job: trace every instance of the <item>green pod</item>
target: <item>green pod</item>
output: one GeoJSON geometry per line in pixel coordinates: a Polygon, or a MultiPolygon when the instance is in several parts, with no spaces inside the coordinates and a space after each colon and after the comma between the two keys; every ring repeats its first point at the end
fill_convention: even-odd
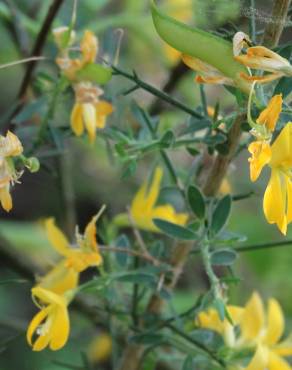
{"type": "Polygon", "coordinates": [[[162,39],[171,46],[180,52],[199,59],[209,64],[214,67],[226,76],[234,80],[236,86],[246,93],[249,93],[251,85],[249,82],[240,77],[241,72],[248,74],[247,69],[241,64],[234,59],[232,43],[217,36],[199,29],[195,27],[191,27],[172,18],[162,13],[158,8],[153,0],[151,6],[152,16],[155,28],[162,39]]]}

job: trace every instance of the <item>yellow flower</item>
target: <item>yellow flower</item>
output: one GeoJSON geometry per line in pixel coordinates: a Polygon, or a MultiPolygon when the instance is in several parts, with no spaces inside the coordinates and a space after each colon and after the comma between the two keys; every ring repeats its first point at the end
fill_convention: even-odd
{"type": "Polygon", "coordinates": [[[252,157],[247,160],[250,162],[250,177],[253,182],[257,180],[264,166],[269,163],[272,153],[271,148],[268,142],[261,140],[257,141],[255,141],[251,143],[248,147],[248,151],[252,154],[252,157]]]}
{"type": "Polygon", "coordinates": [[[32,295],[35,302],[40,309],[40,311],[35,315],[30,324],[27,331],[27,341],[34,351],[40,351],[49,346],[51,350],[60,350],[66,343],[69,336],[70,326],[69,317],[67,309],[67,305],[69,304],[69,299],[64,296],[56,294],[50,291],[40,287],[36,287],[32,289],[32,295]],[[36,335],[37,339],[33,339],[36,335]]]}
{"type": "Polygon", "coordinates": [[[97,128],[101,129],[104,128],[106,121],[106,117],[113,112],[113,107],[108,101],[99,100],[99,96],[102,95],[103,91],[102,89],[94,87],[90,84],[86,83],[75,84],[76,103],[73,108],[71,115],[71,127],[76,136],[82,135],[85,127],[88,133],[90,142],[92,143],[95,141],[96,133],[97,128]]]}
{"type": "Polygon", "coordinates": [[[84,235],[76,234],[77,240],[77,248],[72,248],[66,237],[58,227],[54,224],[54,219],[50,218],[46,220],[45,225],[46,225],[47,235],[49,240],[58,253],[65,257],[66,261],[66,267],[74,269],[76,272],[80,272],[84,270],[90,266],[99,266],[102,262],[102,257],[99,252],[97,243],[96,238],[96,228],[95,224],[98,216],[94,216],[87,226],[85,230],[84,235]]]}
{"type": "Polygon", "coordinates": [[[292,220],[292,185],[291,181],[292,157],[292,124],[290,121],[282,130],[271,147],[272,154],[269,164],[271,171],[271,175],[264,197],[263,206],[266,219],[271,224],[276,223],[278,227],[283,234],[286,234],[287,226],[292,220]]]}
{"type": "MultiPolygon", "coordinates": [[[[197,318],[197,323],[200,327],[212,330],[218,332],[223,338],[226,344],[231,347],[234,347],[236,338],[235,333],[234,326],[229,322],[226,317],[222,322],[219,316],[218,311],[212,308],[206,311],[200,312],[197,318]]],[[[227,308],[228,313],[232,321],[235,326],[239,324],[244,310],[238,306],[228,305],[227,308]]]]}
{"type": "Polygon", "coordinates": [[[198,73],[194,80],[198,83],[221,84],[233,86],[236,84],[231,78],[227,77],[221,72],[214,67],[198,58],[192,57],[186,54],[182,54],[182,59],[185,64],[192,69],[198,73]]]}
{"type": "MultiPolygon", "coordinates": [[[[292,355],[292,343],[287,341],[279,342],[283,334],[285,325],[283,313],[280,304],[273,298],[269,299],[267,313],[264,309],[263,303],[258,293],[255,292],[247,303],[244,309],[240,324],[241,334],[241,341],[242,345],[250,346],[252,344],[259,346],[261,348],[262,352],[265,351],[266,362],[263,366],[261,360],[261,364],[254,368],[257,370],[273,369],[282,370],[289,370],[290,366],[286,360],[281,358],[292,355]]],[[[252,361],[255,362],[256,353],[252,361]]]]}
{"type": "Polygon", "coordinates": [[[51,291],[57,294],[62,294],[69,290],[75,289],[77,287],[79,278],[79,273],[73,268],[68,267],[66,260],[62,260],[51,270],[44,276],[38,280],[38,286],[51,291]]]}
{"type": "Polygon", "coordinates": [[[256,122],[259,124],[263,125],[271,132],[273,132],[280,115],[282,108],[282,94],[277,94],[272,97],[267,106],[261,113],[258,118],[256,122]]]}
{"type": "Polygon", "coordinates": [[[202,312],[198,315],[197,322],[200,327],[212,330],[218,332],[223,338],[226,345],[234,350],[254,350],[254,354],[246,367],[242,367],[238,359],[234,364],[230,364],[230,369],[261,370],[271,369],[280,370],[289,370],[290,368],[287,361],[283,358],[292,354],[292,344],[288,341],[279,342],[284,330],[284,319],[281,307],[277,301],[273,298],[268,301],[268,308],[266,313],[262,301],[258,293],[254,292],[244,307],[232,306],[227,306],[228,313],[231,318],[234,325],[231,324],[226,318],[221,322],[218,312],[214,309],[210,309],[206,312],[202,312]]]}
{"type": "Polygon", "coordinates": [[[137,227],[147,230],[158,232],[160,230],[154,225],[153,220],[154,218],[158,218],[180,225],[185,225],[188,219],[188,215],[184,213],[176,213],[176,212],[172,205],[168,204],[163,205],[155,206],[159,194],[161,179],[162,181],[163,172],[161,168],[157,167],[154,173],[153,180],[148,189],[146,181],[139,190],[135,196],[132,202],[130,211],[133,219],[137,227]]]}
{"type": "Polygon", "coordinates": [[[287,59],[283,58],[278,54],[263,46],[254,46],[248,48],[246,54],[236,55],[234,56],[235,60],[236,60],[247,67],[258,70],[272,72],[268,74],[263,76],[253,76],[241,73],[241,77],[249,81],[257,81],[261,83],[269,82],[279,78],[283,76],[292,76],[292,67],[287,59]]]}
{"type": "Polygon", "coordinates": [[[102,362],[108,359],[112,351],[112,340],[111,336],[107,333],[102,333],[97,336],[93,340],[90,344],[88,351],[88,356],[91,361],[91,362],[96,363],[102,362]]]}
{"type": "MultiPolygon", "coordinates": [[[[73,82],[76,78],[76,74],[88,64],[90,64],[94,62],[96,58],[98,51],[98,40],[94,34],[90,31],[86,30],[84,34],[80,44],[81,54],[81,58],[71,59],[68,55],[67,51],[62,53],[61,56],[57,57],[56,62],[59,67],[67,78],[73,82]]],[[[58,44],[58,38],[59,34],[57,31],[55,38],[57,37],[56,41],[58,44]]]]}
{"type": "Polygon", "coordinates": [[[0,201],[3,208],[8,212],[12,209],[12,199],[10,193],[10,185],[17,181],[21,175],[21,173],[17,173],[11,160],[11,157],[18,156],[22,154],[23,148],[20,141],[16,135],[9,131],[5,136],[0,135],[0,201]]]}

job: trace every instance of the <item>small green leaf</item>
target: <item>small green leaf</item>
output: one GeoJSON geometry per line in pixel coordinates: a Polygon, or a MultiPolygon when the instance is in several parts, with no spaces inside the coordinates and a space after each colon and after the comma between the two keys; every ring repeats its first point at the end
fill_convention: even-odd
{"type": "Polygon", "coordinates": [[[194,240],[198,239],[198,235],[191,230],[182,226],[173,223],[160,219],[153,219],[153,221],[156,227],[157,227],[166,234],[177,239],[184,240],[194,240]]]}
{"type": "Polygon", "coordinates": [[[211,229],[214,234],[218,233],[222,230],[226,223],[230,214],[231,208],[232,200],[230,195],[227,195],[220,199],[214,211],[212,216],[211,229]]]}
{"type": "Polygon", "coordinates": [[[223,321],[225,318],[225,313],[226,315],[225,309],[225,305],[223,301],[221,299],[217,298],[216,298],[213,303],[214,308],[216,309],[219,315],[221,321],[223,321]]]}
{"type": "Polygon", "coordinates": [[[212,265],[230,266],[231,265],[233,264],[237,257],[237,255],[235,251],[230,249],[222,249],[216,251],[211,254],[211,261],[212,265]]]}
{"type": "Polygon", "coordinates": [[[194,368],[193,359],[191,355],[188,355],[185,359],[184,364],[183,362],[182,370],[194,370],[194,368]]]}
{"type": "Polygon", "coordinates": [[[93,82],[99,84],[106,84],[110,80],[112,76],[112,72],[110,68],[109,67],[105,67],[99,64],[91,63],[92,64],[88,64],[77,73],[77,80],[82,81],[88,81],[93,82]]]}
{"type": "Polygon", "coordinates": [[[274,94],[272,95],[278,94],[282,94],[283,96],[283,98],[285,98],[290,94],[292,90],[291,77],[282,77],[278,82],[274,90],[274,94]]]}
{"type": "Polygon", "coordinates": [[[187,195],[189,204],[192,210],[196,216],[200,219],[204,219],[205,215],[205,202],[204,197],[199,188],[193,185],[188,188],[188,190],[187,195]]]}
{"type": "Polygon", "coordinates": [[[167,147],[171,146],[174,142],[175,138],[173,132],[170,130],[169,130],[166,132],[165,133],[160,140],[160,142],[166,146],[167,147]]]}
{"type": "Polygon", "coordinates": [[[116,278],[115,280],[131,283],[137,284],[136,283],[140,284],[145,283],[152,283],[156,281],[156,277],[152,274],[149,274],[141,272],[129,272],[128,274],[126,273],[121,276],[116,278]]]}
{"type": "MultiPolygon", "coordinates": [[[[128,237],[124,234],[123,234],[119,236],[115,243],[116,246],[121,248],[128,249],[130,248],[130,243],[128,237]]],[[[116,255],[116,259],[120,266],[121,266],[125,267],[127,264],[130,256],[126,253],[122,252],[117,252],[116,255]]]]}

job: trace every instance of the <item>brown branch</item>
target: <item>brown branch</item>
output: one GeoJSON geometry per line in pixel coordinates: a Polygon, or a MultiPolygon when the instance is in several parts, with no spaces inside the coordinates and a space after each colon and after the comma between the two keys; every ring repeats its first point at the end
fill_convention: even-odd
{"type": "MultiPolygon", "coordinates": [[[[32,50],[30,56],[40,56],[43,49],[52,24],[64,0],[54,0],[48,11],[47,15],[39,32],[36,40],[32,50]]],[[[25,74],[20,87],[18,95],[18,99],[23,100],[25,96],[26,92],[31,80],[32,75],[37,64],[37,61],[34,61],[27,65],[25,74]]]]}

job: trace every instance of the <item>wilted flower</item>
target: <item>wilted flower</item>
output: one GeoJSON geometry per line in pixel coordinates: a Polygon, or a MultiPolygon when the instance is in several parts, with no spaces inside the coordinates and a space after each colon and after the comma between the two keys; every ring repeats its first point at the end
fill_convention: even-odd
{"type": "Polygon", "coordinates": [[[12,209],[12,198],[10,194],[10,186],[16,182],[22,174],[16,171],[11,157],[20,156],[23,150],[21,143],[16,135],[9,131],[8,130],[6,136],[0,136],[0,201],[3,208],[8,212],[12,209]]]}

